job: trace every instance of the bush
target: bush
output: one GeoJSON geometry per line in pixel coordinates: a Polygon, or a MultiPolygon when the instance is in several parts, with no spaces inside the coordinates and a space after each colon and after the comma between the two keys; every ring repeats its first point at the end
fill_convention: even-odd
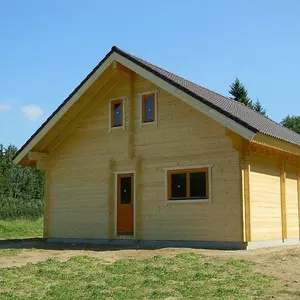
{"type": "Polygon", "coordinates": [[[27,219],[29,219],[34,220],[40,218],[43,214],[43,203],[40,199],[28,200],[18,199],[10,197],[0,197],[0,219],[3,220],[27,219]]]}
{"type": "Polygon", "coordinates": [[[0,144],[0,220],[27,219],[37,219],[43,215],[43,193],[44,173],[40,170],[29,167],[18,166],[13,163],[13,158],[17,151],[16,147],[12,145],[5,147],[0,144]]]}

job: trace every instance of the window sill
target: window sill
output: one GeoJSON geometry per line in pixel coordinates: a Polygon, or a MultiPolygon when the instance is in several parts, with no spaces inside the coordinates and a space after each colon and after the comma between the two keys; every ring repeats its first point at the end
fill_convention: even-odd
{"type": "Polygon", "coordinates": [[[156,125],[157,125],[157,124],[156,120],[152,120],[154,121],[142,122],[141,123],[141,127],[153,124],[156,125]]]}
{"type": "Polygon", "coordinates": [[[124,130],[124,126],[122,125],[120,126],[118,126],[110,127],[109,133],[110,132],[114,130],[119,130],[117,129],[121,130],[119,129],[124,130]]]}
{"type": "Polygon", "coordinates": [[[186,200],[167,200],[167,204],[186,203],[209,203],[210,201],[210,199],[188,199],[186,200]]]}

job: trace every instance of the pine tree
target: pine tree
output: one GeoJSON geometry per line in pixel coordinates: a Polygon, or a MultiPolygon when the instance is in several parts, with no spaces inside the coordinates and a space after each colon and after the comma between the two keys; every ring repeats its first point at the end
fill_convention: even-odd
{"type": "Polygon", "coordinates": [[[244,104],[255,111],[265,116],[267,116],[266,111],[262,106],[259,100],[257,100],[254,104],[250,98],[249,98],[247,89],[245,87],[237,77],[230,87],[229,93],[231,94],[233,100],[240,102],[244,104]]]}
{"type": "Polygon", "coordinates": [[[252,102],[250,98],[248,96],[248,92],[247,90],[237,77],[234,82],[230,87],[229,93],[233,96],[232,99],[234,99],[236,101],[243,103],[247,106],[252,108],[252,102]]]}
{"type": "Polygon", "coordinates": [[[257,100],[253,105],[252,109],[257,112],[265,116],[267,116],[266,111],[262,106],[258,98],[257,100]]]}

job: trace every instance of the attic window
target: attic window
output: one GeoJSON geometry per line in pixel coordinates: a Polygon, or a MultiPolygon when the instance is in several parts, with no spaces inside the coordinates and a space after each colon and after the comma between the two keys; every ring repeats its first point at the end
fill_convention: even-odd
{"type": "Polygon", "coordinates": [[[151,124],[155,124],[157,127],[157,105],[158,91],[149,91],[147,92],[141,93],[139,94],[140,100],[140,124],[142,128],[144,126],[142,125],[151,124]]]}
{"type": "Polygon", "coordinates": [[[152,94],[143,95],[142,98],[142,117],[143,123],[149,122],[153,122],[155,119],[155,94],[154,93],[152,94]]]}
{"type": "Polygon", "coordinates": [[[112,101],[111,105],[112,111],[111,110],[112,116],[112,127],[117,127],[122,126],[122,113],[123,115],[122,102],[123,102],[121,98],[120,100],[116,100],[112,101]]]}
{"type": "Polygon", "coordinates": [[[111,131],[111,129],[122,128],[124,129],[124,97],[120,97],[120,98],[111,99],[109,103],[109,115],[110,113],[109,122],[109,131],[111,131]]]}

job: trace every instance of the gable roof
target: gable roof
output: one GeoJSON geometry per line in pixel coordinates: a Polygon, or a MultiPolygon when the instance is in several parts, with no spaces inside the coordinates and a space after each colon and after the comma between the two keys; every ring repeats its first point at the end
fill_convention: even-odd
{"type": "Polygon", "coordinates": [[[181,89],[205,104],[211,107],[254,132],[254,133],[259,132],[272,137],[284,140],[285,141],[300,146],[300,135],[277,123],[269,118],[258,113],[241,103],[212,91],[174,74],[167,71],[141,59],[127,53],[120,49],[115,47],[115,51],[133,61],[152,72],[156,75],[168,81],[175,86],[181,89]]]}
{"type": "MultiPolygon", "coordinates": [[[[248,131],[253,133],[253,136],[257,132],[300,146],[300,135],[288,129],[268,118],[256,112],[242,104],[229,98],[212,91],[174,74],[128,53],[113,45],[111,50],[75,89],[50,116],[19,150],[13,159],[17,164],[26,154],[26,147],[31,145],[38,136],[43,130],[49,130],[47,127],[51,128],[50,124],[57,115],[62,114],[67,110],[66,106],[71,106],[73,98],[92,78],[96,76],[100,68],[109,63],[109,59],[116,53],[149,72],[202,103],[220,114],[245,128],[248,131]]],[[[27,152],[31,150],[29,148],[27,152]]]]}

